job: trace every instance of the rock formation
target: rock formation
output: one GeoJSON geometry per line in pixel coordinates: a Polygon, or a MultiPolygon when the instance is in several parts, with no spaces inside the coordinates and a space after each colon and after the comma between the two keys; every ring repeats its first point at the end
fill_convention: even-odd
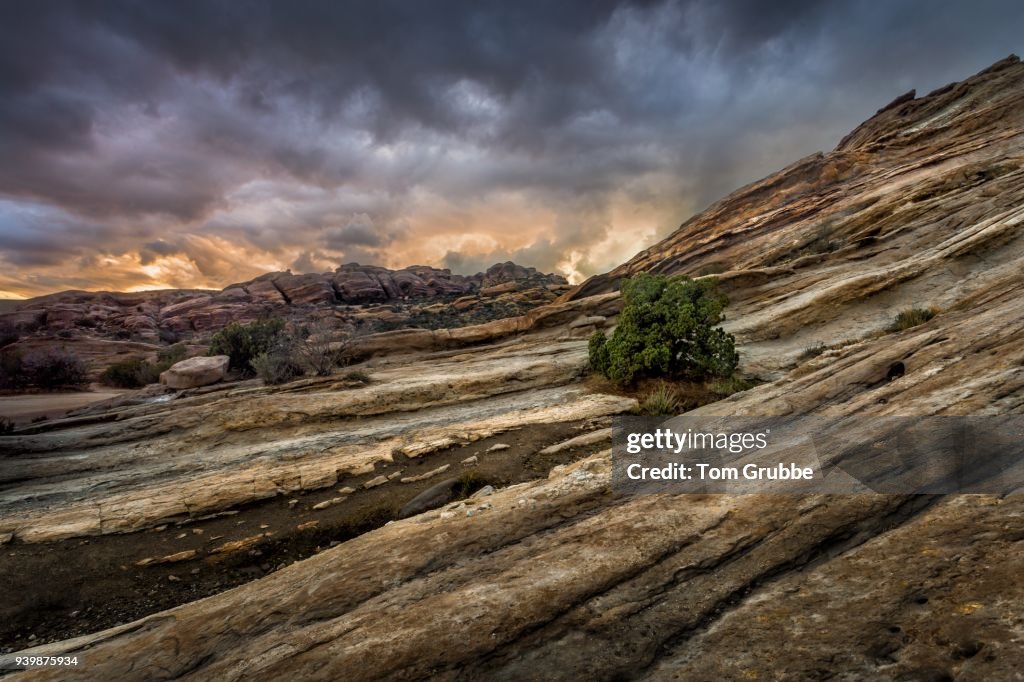
{"type": "Polygon", "coordinates": [[[110,363],[130,357],[152,358],[161,345],[180,340],[201,342],[230,322],[248,323],[269,315],[303,322],[314,312],[341,317],[367,333],[405,328],[440,328],[457,327],[522,314],[551,301],[569,288],[563,277],[505,262],[471,276],[454,275],[450,271],[417,265],[399,270],[353,264],[342,265],[334,273],[295,275],[289,272],[268,273],[248,282],[233,284],[220,291],[181,290],[128,293],[70,291],[29,299],[0,314],[0,328],[17,330],[20,340],[14,348],[28,351],[37,346],[63,345],[85,358],[96,375],[110,363]]]}
{"type": "Polygon", "coordinates": [[[537,287],[557,290],[567,284],[564,278],[507,262],[494,265],[485,272],[470,276],[454,275],[449,271],[423,266],[413,266],[396,271],[381,267],[350,264],[340,266],[334,273],[295,275],[289,272],[268,273],[248,282],[230,285],[219,292],[179,290],[126,293],[69,291],[39,297],[18,303],[13,310],[0,313],[0,322],[31,331],[42,329],[52,331],[104,328],[109,331],[121,331],[141,341],[159,342],[161,329],[178,335],[218,328],[230,321],[248,321],[291,306],[304,306],[419,301],[470,294],[500,284],[515,283],[508,291],[537,287]]]}
{"type": "MultiPolygon", "coordinates": [[[[728,324],[740,342],[743,368],[765,383],[699,410],[716,415],[1020,414],[1024,397],[1024,66],[1012,57],[971,78],[915,100],[904,96],[854,131],[832,152],[811,157],[725,198],[614,272],[591,279],[556,303],[477,337],[489,343],[449,351],[435,335],[418,355],[379,358],[371,385],[355,389],[320,379],[283,392],[250,386],[195,393],[173,402],[99,408],[64,421],[27,427],[2,440],[6,486],[0,489],[0,532],[20,544],[124,534],[302,490],[334,485],[355,473],[401,487],[388,471],[417,460],[433,470],[447,448],[534,425],[579,421],[585,447],[602,447],[608,416],[630,408],[626,399],[588,391],[581,383],[587,344],[568,332],[573,320],[614,314],[616,280],[638,271],[710,273],[729,294],[728,324]],[[889,330],[897,311],[934,305],[937,315],[918,327],[889,330]]],[[[23,679],[588,679],[821,679],[841,672],[849,679],[1013,679],[1024,664],[1024,551],[1024,496],[613,495],[607,449],[542,476],[387,524],[231,590],[102,631],[33,648],[34,653],[79,654],[87,665],[72,670],[25,672],[23,679]]],[[[319,515],[343,508],[362,493],[349,493],[319,515]]]]}

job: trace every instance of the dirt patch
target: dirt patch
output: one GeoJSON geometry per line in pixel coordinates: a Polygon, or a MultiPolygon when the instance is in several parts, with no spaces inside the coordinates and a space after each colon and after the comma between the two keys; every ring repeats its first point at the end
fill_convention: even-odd
{"type": "Polygon", "coordinates": [[[18,424],[28,423],[36,420],[57,418],[63,416],[68,412],[94,403],[115,398],[127,392],[123,390],[100,389],[102,390],[54,393],[25,393],[9,395],[0,395],[0,416],[18,424]]]}
{"type": "Polygon", "coordinates": [[[93,537],[45,544],[11,544],[0,547],[0,579],[5,597],[0,603],[0,654],[97,631],[229,589],[267,574],[378,527],[397,517],[398,510],[415,496],[444,478],[461,477],[466,495],[488,484],[498,487],[546,476],[552,467],[578,459],[609,446],[605,442],[547,456],[538,454],[542,448],[608,424],[598,420],[528,426],[465,445],[458,445],[414,459],[396,455],[394,463],[378,467],[373,473],[340,481],[329,489],[279,497],[216,516],[131,534],[93,537]],[[447,471],[411,484],[399,480],[418,476],[448,464],[447,471]],[[367,489],[363,484],[380,477],[393,477],[387,483],[367,489]],[[139,566],[137,562],[176,556],[179,560],[139,566]],[[327,502],[326,508],[315,510],[314,506],[327,502]],[[476,463],[462,463],[475,455],[476,463]]]}

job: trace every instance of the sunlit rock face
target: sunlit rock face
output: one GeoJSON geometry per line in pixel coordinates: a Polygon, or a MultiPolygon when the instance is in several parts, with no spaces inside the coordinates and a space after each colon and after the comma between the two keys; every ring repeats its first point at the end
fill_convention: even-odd
{"type": "MultiPolygon", "coordinates": [[[[738,336],[744,369],[765,383],[700,409],[706,414],[1014,414],[1024,409],[1024,67],[1014,58],[921,99],[902,98],[850,134],[835,151],[806,159],[731,195],[628,263],[498,329],[471,328],[479,343],[455,352],[430,346],[383,367],[375,385],[343,393],[326,381],[286,393],[271,390],[197,395],[175,407],[119,407],[119,416],[37,427],[12,439],[26,456],[18,461],[24,496],[6,495],[3,531],[25,542],[143,529],[198,505],[204,511],[324,483],[345,470],[409,452],[428,459],[443,445],[543,421],[602,418],[631,408],[623,399],[584,390],[585,342],[567,334],[574,320],[615,315],[617,280],[641,270],[714,275],[731,298],[726,325],[738,336]],[[100,467],[130,461],[131,472],[96,497],[88,485],[100,467]],[[935,307],[935,317],[912,329],[888,330],[897,312],[912,306],[935,307]],[[202,471],[174,464],[182,434],[194,448],[211,447],[202,471]],[[80,473],[53,475],[55,460],[80,463],[80,473]],[[817,342],[828,347],[808,358],[803,351],[817,342]]],[[[539,478],[399,520],[237,588],[106,631],[41,647],[38,653],[79,653],[86,667],[33,673],[31,679],[566,679],[820,679],[840,672],[848,679],[1012,679],[1024,664],[1020,641],[1024,595],[1024,496],[616,496],[610,486],[610,453],[601,451],[539,478]]]]}

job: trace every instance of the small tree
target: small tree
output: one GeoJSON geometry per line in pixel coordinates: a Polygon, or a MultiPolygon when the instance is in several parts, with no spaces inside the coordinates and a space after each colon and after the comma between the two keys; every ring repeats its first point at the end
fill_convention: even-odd
{"type": "Polygon", "coordinates": [[[622,287],[624,303],[618,324],[610,340],[601,332],[594,333],[589,342],[589,359],[594,369],[618,384],[629,384],[641,377],[663,377],[701,380],[706,378],[731,376],[739,363],[734,338],[716,325],[720,322],[728,298],[716,292],[714,282],[643,273],[625,282],[622,287]]]}
{"type": "Polygon", "coordinates": [[[268,352],[276,343],[284,328],[283,320],[276,318],[261,320],[245,325],[235,322],[230,323],[212,337],[208,355],[225,355],[229,357],[229,368],[248,374],[253,372],[252,360],[258,355],[268,352]]]}

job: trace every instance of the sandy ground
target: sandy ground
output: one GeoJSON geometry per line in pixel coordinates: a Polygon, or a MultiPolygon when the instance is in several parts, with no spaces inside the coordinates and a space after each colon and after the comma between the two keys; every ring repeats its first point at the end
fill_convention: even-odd
{"type": "Polygon", "coordinates": [[[0,396],[0,416],[17,423],[29,422],[40,417],[52,418],[63,416],[67,411],[122,395],[127,391],[102,387],[95,390],[76,392],[10,395],[0,396]]]}

